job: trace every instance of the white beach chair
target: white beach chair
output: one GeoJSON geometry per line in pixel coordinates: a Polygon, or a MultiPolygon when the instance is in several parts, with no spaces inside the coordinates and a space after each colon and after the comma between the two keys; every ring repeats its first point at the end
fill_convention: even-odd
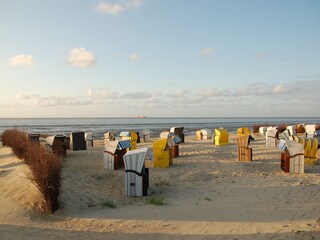
{"type": "Polygon", "coordinates": [[[278,132],[277,127],[270,127],[272,128],[268,128],[268,130],[266,134],[266,146],[269,147],[276,147],[277,145],[278,132]]]}
{"type": "Polygon", "coordinates": [[[278,144],[277,145],[278,148],[283,151],[287,149],[287,147],[286,140],[280,139],[278,144]]]}
{"type": "Polygon", "coordinates": [[[266,126],[263,126],[259,127],[259,133],[264,136],[265,136],[267,131],[267,127],[266,126]]]}
{"type": "Polygon", "coordinates": [[[106,132],[108,133],[104,133],[104,144],[106,144],[111,141],[114,141],[115,139],[115,133],[111,132],[106,132]]]}
{"type": "Polygon", "coordinates": [[[168,138],[170,132],[168,131],[164,131],[160,133],[160,138],[163,139],[168,138]]]}
{"type": "Polygon", "coordinates": [[[288,130],[291,136],[296,136],[297,134],[296,129],[296,125],[290,125],[292,126],[287,126],[287,130],[288,130]]]}
{"type": "Polygon", "coordinates": [[[129,196],[146,196],[147,194],[148,182],[149,175],[148,177],[148,172],[144,167],[144,163],[146,154],[148,150],[147,148],[143,148],[139,149],[133,150],[127,152],[124,156],[125,174],[125,194],[129,196]]]}
{"type": "Polygon", "coordinates": [[[85,132],[85,139],[87,148],[92,147],[93,147],[93,132],[85,132]]]}
{"type": "Polygon", "coordinates": [[[203,140],[213,139],[212,138],[212,131],[208,129],[201,129],[201,131],[203,136],[203,140]]]}
{"type": "Polygon", "coordinates": [[[142,130],[139,134],[141,143],[142,141],[145,142],[149,142],[151,141],[150,136],[150,131],[148,130],[142,130]]]}
{"type": "Polygon", "coordinates": [[[286,130],[282,132],[282,134],[285,140],[293,140],[293,139],[292,135],[291,135],[289,130],[287,128],[286,130]]]}
{"type": "Polygon", "coordinates": [[[306,137],[311,138],[313,138],[316,130],[316,125],[314,124],[307,124],[309,125],[305,125],[305,127],[306,137]]]}
{"type": "Polygon", "coordinates": [[[117,140],[113,141],[110,141],[105,144],[105,150],[104,148],[103,158],[104,168],[107,170],[115,170],[124,167],[123,157],[126,152],[131,146],[130,140],[117,140]]]}
{"type": "Polygon", "coordinates": [[[287,147],[290,157],[289,155],[290,161],[290,172],[293,173],[304,173],[304,146],[300,143],[290,140],[288,140],[287,143],[287,147]]]}

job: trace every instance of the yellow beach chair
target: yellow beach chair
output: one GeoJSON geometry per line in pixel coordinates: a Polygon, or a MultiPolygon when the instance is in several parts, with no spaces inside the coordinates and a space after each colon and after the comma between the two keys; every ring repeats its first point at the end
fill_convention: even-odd
{"type": "Polygon", "coordinates": [[[167,168],[171,166],[173,162],[172,158],[171,151],[169,151],[169,147],[167,143],[168,141],[168,139],[162,139],[158,140],[153,143],[154,159],[154,167],[156,167],[167,168]]]}
{"type": "Polygon", "coordinates": [[[237,132],[238,137],[243,136],[250,135],[251,132],[249,128],[239,128],[238,127],[237,132]]]}
{"type": "Polygon", "coordinates": [[[215,129],[214,145],[224,145],[228,144],[229,133],[226,129],[220,128],[219,129],[215,129]]]}

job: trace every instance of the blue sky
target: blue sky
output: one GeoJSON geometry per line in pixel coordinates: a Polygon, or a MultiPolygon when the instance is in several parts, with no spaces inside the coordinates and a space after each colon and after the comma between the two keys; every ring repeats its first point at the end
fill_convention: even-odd
{"type": "Polygon", "coordinates": [[[320,0],[148,0],[80,1],[0,0],[0,27],[1,31],[0,50],[0,117],[128,117],[139,115],[150,117],[260,117],[285,116],[299,117],[304,116],[319,117],[320,63],[320,0]]]}

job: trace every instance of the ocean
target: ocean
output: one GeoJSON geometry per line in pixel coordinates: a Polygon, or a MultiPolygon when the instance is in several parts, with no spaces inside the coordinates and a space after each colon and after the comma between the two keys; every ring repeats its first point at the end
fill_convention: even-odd
{"type": "Polygon", "coordinates": [[[290,125],[297,124],[320,124],[320,117],[290,118],[277,117],[261,118],[207,118],[199,117],[197,118],[12,118],[0,119],[0,134],[6,129],[15,128],[26,132],[52,135],[59,134],[69,134],[70,132],[81,131],[89,131],[93,132],[94,139],[102,139],[104,133],[112,131],[118,134],[122,131],[133,131],[150,130],[151,134],[151,137],[158,137],[163,130],[168,130],[172,127],[184,127],[184,131],[185,135],[195,135],[195,131],[201,129],[213,129],[221,127],[226,128],[230,133],[236,132],[237,128],[242,127],[247,127],[251,128],[255,125],[272,125],[274,126],[282,124],[290,125]]]}

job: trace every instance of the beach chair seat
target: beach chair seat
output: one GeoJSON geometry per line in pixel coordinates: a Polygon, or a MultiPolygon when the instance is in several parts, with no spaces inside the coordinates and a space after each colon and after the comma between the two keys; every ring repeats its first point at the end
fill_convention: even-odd
{"type": "Polygon", "coordinates": [[[125,172],[125,194],[129,196],[145,196],[149,193],[147,192],[149,183],[149,172],[147,167],[146,169],[144,165],[145,157],[147,152],[147,148],[140,148],[142,149],[131,150],[126,153],[123,157],[124,158],[125,172]]]}
{"type": "Polygon", "coordinates": [[[104,144],[106,144],[108,143],[106,142],[115,141],[115,133],[113,132],[107,132],[105,133],[104,134],[104,144]]]}
{"type": "Polygon", "coordinates": [[[242,128],[238,128],[237,131],[237,135],[240,136],[250,135],[251,133],[250,129],[245,127],[240,127],[242,128]]]}
{"type": "Polygon", "coordinates": [[[58,156],[66,157],[66,152],[67,148],[66,141],[66,136],[64,135],[56,135],[54,136],[50,136],[46,138],[46,141],[45,146],[53,152],[51,153],[53,153],[58,156]]]}
{"type": "Polygon", "coordinates": [[[114,140],[116,141],[111,141],[106,143],[103,155],[103,159],[104,169],[109,170],[116,170],[124,167],[124,162],[123,157],[124,155],[128,150],[131,146],[130,140],[114,140]]]}
{"type": "Polygon", "coordinates": [[[169,167],[173,164],[173,160],[172,151],[170,151],[170,148],[168,144],[168,139],[162,139],[158,140],[153,143],[154,163],[154,167],[168,168],[169,167]]]}
{"type": "Polygon", "coordinates": [[[143,142],[150,142],[151,140],[150,135],[150,131],[148,130],[143,130],[139,133],[140,139],[140,141],[143,142]]]}
{"type": "Polygon", "coordinates": [[[271,127],[273,128],[269,128],[266,134],[266,146],[269,147],[275,147],[277,146],[278,134],[278,129],[275,127],[271,127]]]}
{"type": "Polygon", "coordinates": [[[70,135],[70,144],[71,150],[75,151],[82,150],[86,150],[87,148],[85,137],[85,133],[81,131],[77,132],[72,132],[70,135]]]}
{"type": "Polygon", "coordinates": [[[184,143],[185,136],[183,132],[184,131],[184,127],[172,127],[170,130],[170,132],[174,134],[175,135],[179,136],[181,140],[182,143],[184,143]]]}
{"type": "Polygon", "coordinates": [[[167,139],[169,137],[169,133],[171,132],[168,131],[162,131],[160,134],[160,138],[163,139],[167,139]]]}
{"type": "Polygon", "coordinates": [[[203,135],[201,130],[197,130],[196,133],[196,140],[203,140],[203,135]]]}
{"type": "Polygon", "coordinates": [[[277,145],[278,148],[283,151],[287,149],[287,147],[286,140],[280,139],[278,144],[277,145]]]}
{"type": "Polygon", "coordinates": [[[93,147],[93,132],[85,132],[85,136],[86,146],[87,149],[91,147],[93,147]]]}
{"type": "Polygon", "coordinates": [[[27,137],[28,141],[35,142],[40,142],[40,134],[29,133],[28,135],[27,133],[27,137]]]}
{"type": "Polygon", "coordinates": [[[304,149],[303,145],[294,141],[290,140],[288,140],[287,142],[286,140],[287,147],[286,151],[281,153],[281,164],[280,166],[283,171],[293,173],[300,173],[300,174],[304,173],[304,149]]]}
{"type": "Polygon", "coordinates": [[[306,137],[311,138],[313,138],[316,131],[316,125],[314,124],[307,124],[309,125],[305,125],[305,127],[306,137]]]}
{"type": "Polygon", "coordinates": [[[290,132],[289,129],[287,129],[282,132],[282,136],[283,136],[285,140],[293,140],[293,137],[290,132]]]}
{"type": "Polygon", "coordinates": [[[199,129],[201,130],[197,130],[196,133],[196,140],[207,140],[212,138],[212,131],[208,129],[199,129]]]}
{"type": "Polygon", "coordinates": [[[296,125],[289,125],[291,126],[287,126],[287,130],[289,131],[291,137],[292,136],[296,136],[297,135],[296,128],[297,128],[296,125]]]}
{"type": "Polygon", "coordinates": [[[252,148],[249,147],[249,135],[246,135],[242,136],[238,136],[237,138],[238,156],[238,160],[241,161],[252,161],[252,148]]]}
{"type": "Polygon", "coordinates": [[[259,127],[259,133],[264,136],[265,136],[267,131],[267,127],[266,126],[263,126],[259,127]]]}
{"type": "MultiPolygon", "coordinates": [[[[173,158],[179,157],[179,143],[181,143],[181,140],[179,136],[175,135],[170,135],[169,133],[169,137],[167,143],[167,144],[169,148],[170,153],[170,157],[173,158]]],[[[171,163],[172,165],[172,162],[171,163]]]]}
{"type": "Polygon", "coordinates": [[[318,145],[319,143],[317,138],[309,138],[301,136],[294,136],[294,141],[301,143],[304,148],[304,163],[308,165],[316,165],[319,156],[318,149],[318,145]]]}
{"type": "Polygon", "coordinates": [[[120,132],[119,136],[120,136],[122,140],[130,140],[131,144],[130,150],[135,150],[137,148],[137,144],[139,137],[137,133],[133,131],[122,131],[124,132],[120,132]]]}
{"type": "Polygon", "coordinates": [[[228,144],[229,137],[229,133],[226,129],[220,128],[219,129],[215,129],[214,144],[215,145],[224,145],[228,144]]]}

